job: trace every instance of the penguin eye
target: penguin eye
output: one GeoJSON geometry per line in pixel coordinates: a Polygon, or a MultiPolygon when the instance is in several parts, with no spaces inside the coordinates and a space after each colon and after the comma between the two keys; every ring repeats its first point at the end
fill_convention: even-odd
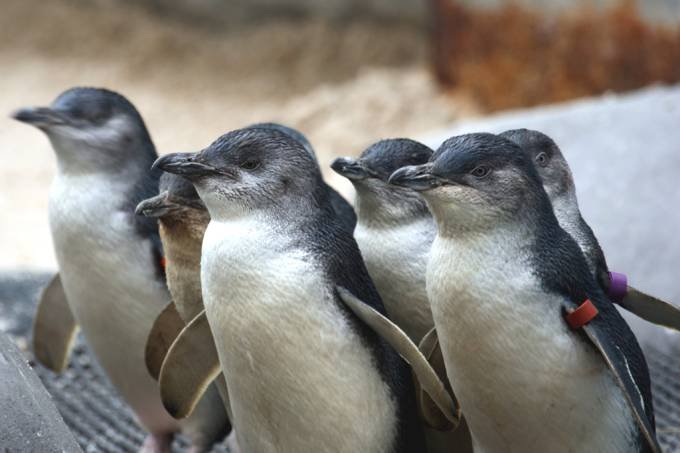
{"type": "Polygon", "coordinates": [[[256,160],[252,159],[249,159],[241,163],[240,167],[246,170],[253,170],[259,167],[260,166],[260,162],[256,160]]]}
{"type": "Polygon", "coordinates": [[[536,163],[542,167],[547,165],[548,159],[547,154],[544,152],[540,152],[535,158],[536,163]]]}
{"type": "Polygon", "coordinates": [[[477,178],[482,178],[486,176],[489,172],[489,168],[485,166],[478,166],[473,169],[470,173],[472,175],[477,178]]]}

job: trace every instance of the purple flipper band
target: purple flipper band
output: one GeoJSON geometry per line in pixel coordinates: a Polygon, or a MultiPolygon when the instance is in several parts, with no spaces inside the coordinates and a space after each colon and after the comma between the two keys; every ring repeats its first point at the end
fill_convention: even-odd
{"type": "Polygon", "coordinates": [[[614,272],[609,272],[610,281],[609,294],[610,299],[619,304],[627,294],[627,278],[625,274],[614,272]]]}

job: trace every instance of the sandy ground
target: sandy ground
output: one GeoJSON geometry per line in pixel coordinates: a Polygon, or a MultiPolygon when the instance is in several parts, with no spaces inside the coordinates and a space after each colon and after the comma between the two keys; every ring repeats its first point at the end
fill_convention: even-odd
{"type": "Polygon", "coordinates": [[[355,22],[342,25],[316,21],[267,23],[236,30],[205,30],[147,15],[144,11],[77,7],[70,1],[4,0],[0,21],[0,147],[2,162],[0,169],[0,269],[55,267],[46,215],[47,192],[54,170],[54,159],[47,140],[38,131],[9,119],[7,115],[19,106],[49,104],[62,90],[75,85],[106,86],[126,94],[143,114],[160,153],[200,149],[226,131],[258,121],[280,121],[303,130],[317,148],[321,163],[331,184],[349,194],[349,184],[329,171],[328,164],[335,154],[357,154],[376,139],[393,136],[412,136],[440,128],[459,118],[477,113],[472,103],[438,92],[427,66],[427,43],[423,31],[412,26],[355,22]]]}

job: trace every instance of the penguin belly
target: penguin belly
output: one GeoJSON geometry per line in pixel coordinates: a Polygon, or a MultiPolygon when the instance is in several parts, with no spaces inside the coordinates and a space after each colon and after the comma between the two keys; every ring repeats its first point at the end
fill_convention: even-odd
{"type": "Polygon", "coordinates": [[[87,342],[115,388],[132,408],[142,425],[152,433],[176,432],[180,425],[163,409],[156,383],[147,372],[144,360],[144,350],[148,333],[155,318],[170,298],[154,267],[151,242],[138,236],[127,212],[112,210],[110,205],[118,200],[113,200],[122,188],[107,186],[96,178],[81,176],[77,178],[58,176],[52,188],[49,205],[50,223],[56,256],[69,305],[81,328],[87,342]]]}
{"type": "Polygon", "coordinates": [[[247,220],[221,222],[211,221],[204,239],[202,265],[202,282],[205,308],[215,339],[230,395],[238,441],[244,451],[271,452],[387,452],[393,450],[397,423],[397,405],[376,366],[374,358],[351,321],[333,298],[331,288],[314,257],[298,249],[288,249],[263,223],[247,220]]]}
{"type": "Polygon", "coordinates": [[[392,226],[388,228],[373,228],[359,222],[356,228],[355,237],[370,275],[383,300],[387,312],[391,320],[401,327],[410,338],[417,344],[433,326],[432,314],[427,296],[425,280],[430,247],[434,236],[434,227],[432,219],[427,218],[404,225],[392,226]]]}
{"type": "MultiPolygon", "coordinates": [[[[528,255],[521,252],[504,255],[503,247],[491,246],[499,242],[490,241],[487,247],[467,246],[465,241],[438,238],[433,245],[427,275],[428,292],[449,378],[465,414],[477,452],[538,451],[563,452],[589,451],[610,452],[635,451],[637,432],[629,406],[602,359],[578,332],[572,332],[564,321],[559,296],[544,291],[531,269],[528,255]],[[505,258],[523,256],[521,260],[505,258]]],[[[512,241],[506,241],[504,247],[512,247],[512,241]]]]}

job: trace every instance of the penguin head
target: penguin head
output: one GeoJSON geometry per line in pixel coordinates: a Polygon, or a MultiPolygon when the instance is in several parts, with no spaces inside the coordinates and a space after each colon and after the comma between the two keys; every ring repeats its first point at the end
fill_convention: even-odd
{"type": "Polygon", "coordinates": [[[529,157],[513,142],[497,135],[485,133],[477,133],[453,137],[444,142],[434,154],[428,163],[416,166],[407,166],[396,171],[389,178],[389,183],[408,187],[420,191],[438,218],[462,224],[490,225],[515,218],[523,208],[533,204],[536,197],[545,197],[538,175],[529,157]]]}
{"type": "Polygon", "coordinates": [[[416,141],[404,138],[382,140],[368,147],[359,158],[343,157],[335,159],[331,165],[332,169],[352,182],[357,192],[357,208],[360,212],[360,217],[370,216],[395,219],[409,217],[419,214],[428,214],[428,210],[423,200],[418,193],[408,188],[391,185],[386,182],[394,171],[404,166],[421,164],[427,162],[434,152],[428,147],[416,141]]]}
{"type": "Polygon", "coordinates": [[[192,183],[180,176],[169,173],[163,173],[160,178],[159,185],[159,194],[153,197],[145,199],[138,204],[135,211],[137,215],[160,219],[164,222],[195,222],[208,224],[209,217],[205,206],[199,197],[192,183]]]}
{"type": "Polygon", "coordinates": [[[281,132],[298,141],[316,162],[318,160],[311,144],[304,134],[297,130],[281,124],[272,122],[266,122],[264,123],[258,123],[248,126],[249,129],[256,128],[275,130],[281,132]]]}
{"type": "Polygon", "coordinates": [[[404,138],[381,140],[367,148],[358,159],[347,157],[336,158],[331,165],[332,169],[341,175],[346,177],[356,185],[371,184],[378,182],[386,183],[390,175],[399,168],[409,165],[417,165],[427,162],[433,153],[430,148],[416,141],[404,138]]]}
{"type": "Polygon", "coordinates": [[[557,197],[570,191],[574,190],[573,178],[569,166],[559,148],[551,138],[541,132],[525,129],[518,129],[505,131],[500,136],[508,139],[519,145],[534,163],[547,193],[551,199],[557,197]]]}
{"type": "Polygon", "coordinates": [[[177,153],[163,156],[154,163],[154,167],[182,176],[193,183],[209,211],[212,218],[219,219],[273,206],[280,206],[291,200],[307,199],[321,187],[322,181],[318,166],[301,143],[288,135],[277,130],[260,128],[245,128],[227,133],[198,153],[177,153]]]}
{"type": "Polygon", "coordinates": [[[149,134],[140,115],[132,104],[120,94],[105,89],[77,87],[61,93],[49,107],[22,108],[11,115],[17,120],[34,126],[46,133],[52,144],[60,162],[72,166],[106,168],[116,167],[115,163],[124,163],[139,156],[148,158],[155,154],[149,134]]]}

